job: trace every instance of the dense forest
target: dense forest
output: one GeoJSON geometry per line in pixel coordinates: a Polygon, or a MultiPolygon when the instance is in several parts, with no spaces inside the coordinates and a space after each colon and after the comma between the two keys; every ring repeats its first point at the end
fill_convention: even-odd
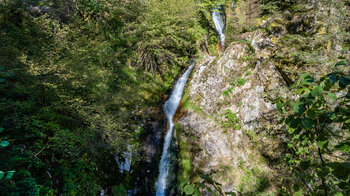
{"type": "Polygon", "coordinates": [[[350,33],[350,0],[118,0],[0,0],[0,195],[154,195],[165,134],[169,125],[163,110],[163,105],[170,95],[172,87],[194,60],[195,65],[189,77],[182,100],[174,116],[175,128],[171,145],[173,169],[167,195],[350,195],[350,97],[349,93],[350,33]],[[216,12],[223,18],[225,41],[218,35],[217,24],[212,20],[216,12]]]}

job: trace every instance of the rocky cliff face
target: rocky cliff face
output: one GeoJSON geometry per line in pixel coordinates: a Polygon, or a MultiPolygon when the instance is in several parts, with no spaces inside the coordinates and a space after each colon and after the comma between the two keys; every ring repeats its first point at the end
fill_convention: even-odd
{"type": "MultiPolygon", "coordinates": [[[[286,97],[291,95],[288,88],[302,72],[312,73],[316,78],[332,70],[338,58],[349,59],[349,53],[346,45],[349,35],[341,31],[347,28],[343,21],[337,24],[333,21],[342,20],[338,9],[348,9],[349,7],[336,8],[337,2],[331,5],[325,1],[312,1],[304,3],[298,3],[294,6],[294,10],[286,10],[278,14],[263,18],[256,16],[253,31],[237,34],[234,42],[220,56],[204,56],[196,66],[185,94],[181,110],[181,116],[178,120],[177,136],[180,144],[180,159],[188,158],[192,164],[188,168],[196,172],[192,176],[192,181],[197,182],[201,181],[197,174],[211,174],[214,180],[220,183],[225,192],[238,192],[244,195],[274,193],[281,182],[277,176],[288,175],[288,171],[273,164],[281,158],[283,149],[281,145],[284,138],[277,131],[282,128],[276,124],[280,117],[273,102],[277,96],[286,97]],[[182,151],[190,152],[191,156],[182,156],[187,153],[182,151]],[[181,145],[186,145],[185,149],[181,145]]],[[[203,194],[208,193],[204,189],[203,194]]],[[[244,16],[252,21],[250,17],[244,16]]]]}
{"type": "MultiPolygon", "coordinates": [[[[210,173],[212,169],[216,172],[214,175],[217,181],[221,183],[225,192],[231,192],[238,188],[240,192],[249,191],[248,187],[254,187],[257,189],[264,183],[270,184],[270,178],[273,178],[272,171],[264,161],[260,153],[249,144],[249,138],[246,132],[251,130],[256,131],[268,124],[277,120],[275,113],[276,113],[274,104],[263,95],[266,89],[277,88],[282,91],[287,88],[281,76],[273,65],[263,64],[259,60],[254,63],[248,57],[253,53],[248,45],[243,43],[234,43],[226,49],[225,53],[221,56],[215,57],[205,57],[197,66],[194,72],[186,94],[184,99],[183,108],[183,115],[178,121],[183,131],[182,137],[186,137],[186,135],[193,135],[198,142],[199,148],[193,156],[193,167],[201,173],[210,173]]],[[[251,36],[257,54],[268,53],[268,48],[263,49],[258,46],[270,41],[262,37],[261,31],[251,35],[251,36]]],[[[269,192],[273,191],[273,186],[264,186],[264,191],[269,192]]]]}

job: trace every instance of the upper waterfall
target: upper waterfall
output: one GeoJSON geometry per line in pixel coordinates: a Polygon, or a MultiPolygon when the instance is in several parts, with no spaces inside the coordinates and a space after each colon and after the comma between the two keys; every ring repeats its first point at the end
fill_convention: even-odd
{"type": "Polygon", "coordinates": [[[224,19],[222,15],[223,9],[224,9],[222,5],[219,5],[214,8],[213,8],[212,12],[212,16],[215,27],[216,30],[220,38],[220,41],[222,49],[224,50],[225,44],[225,34],[224,36],[225,24],[224,19]]]}

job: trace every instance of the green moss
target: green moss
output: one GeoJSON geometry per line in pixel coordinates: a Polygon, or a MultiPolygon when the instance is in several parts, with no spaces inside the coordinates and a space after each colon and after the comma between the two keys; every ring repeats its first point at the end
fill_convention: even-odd
{"type": "Polygon", "coordinates": [[[182,108],[186,110],[190,110],[190,109],[197,113],[202,114],[204,114],[203,110],[198,106],[195,103],[191,102],[190,97],[188,95],[188,90],[186,90],[182,100],[182,108]]]}
{"type": "Polygon", "coordinates": [[[246,83],[247,79],[243,78],[239,78],[237,81],[237,86],[240,87],[242,86],[246,83]]]}
{"type": "Polygon", "coordinates": [[[249,168],[245,167],[241,167],[244,171],[244,173],[240,180],[240,182],[238,186],[238,191],[242,193],[242,195],[255,195],[259,194],[259,195],[263,194],[266,195],[265,191],[269,189],[271,185],[266,173],[262,171],[257,167],[249,168]]]}
{"type": "Polygon", "coordinates": [[[245,77],[246,77],[252,74],[252,72],[253,71],[249,70],[245,73],[245,77]]]}
{"type": "Polygon", "coordinates": [[[221,126],[226,129],[225,130],[226,132],[228,128],[232,128],[236,130],[239,130],[241,128],[239,124],[239,119],[237,118],[235,113],[234,113],[230,110],[226,110],[224,114],[224,120],[221,121],[221,126]]]}
{"type": "Polygon", "coordinates": [[[240,102],[236,103],[237,106],[240,107],[243,105],[243,102],[240,102]]]}
{"type": "Polygon", "coordinates": [[[175,125],[176,134],[179,142],[179,161],[179,170],[177,175],[178,183],[181,184],[184,182],[186,183],[190,181],[191,173],[192,169],[191,158],[190,145],[187,141],[186,137],[182,137],[183,135],[183,131],[181,127],[177,122],[175,125]]]}

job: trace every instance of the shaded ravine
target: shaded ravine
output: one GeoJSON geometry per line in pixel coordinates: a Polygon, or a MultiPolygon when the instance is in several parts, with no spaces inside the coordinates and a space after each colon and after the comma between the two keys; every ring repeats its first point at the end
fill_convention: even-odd
{"type": "Polygon", "coordinates": [[[169,153],[170,149],[170,145],[173,137],[173,129],[174,127],[173,118],[180,103],[183,95],[183,91],[188,78],[194,65],[194,61],[186,71],[177,81],[173,89],[169,99],[164,103],[163,109],[166,115],[167,119],[169,123],[169,128],[166,134],[164,141],[163,149],[159,167],[159,173],[158,178],[156,184],[156,196],[163,196],[167,194],[167,190],[169,186],[169,179],[171,154],[169,153]]]}

